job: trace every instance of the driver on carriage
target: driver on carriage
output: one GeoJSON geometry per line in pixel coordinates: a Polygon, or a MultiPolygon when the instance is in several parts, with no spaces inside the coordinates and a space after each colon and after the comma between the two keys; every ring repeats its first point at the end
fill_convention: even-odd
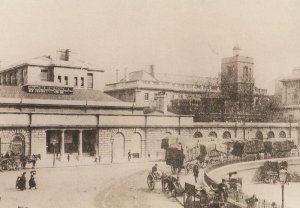
{"type": "Polygon", "coordinates": [[[217,191],[221,198],[224,202],[227,202],[228,194],[228,188],[226,182],[225,178],[224,180],[223,178],[222,181],[218,186],[218,190],[217,191]]]}
{"type": "Polygon", "coordinates": [[[156,178],[154,179],[159,179],[160,178],[160,174],[158,172],[158,167],[157,169],[158,165],[159,164],[155,164],[152,168],[152,172],[151,170],[152,175],[156,178]]]}

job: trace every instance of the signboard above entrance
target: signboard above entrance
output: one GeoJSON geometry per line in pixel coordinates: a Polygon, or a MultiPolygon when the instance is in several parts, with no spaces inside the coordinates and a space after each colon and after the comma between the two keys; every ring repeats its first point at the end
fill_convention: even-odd
{"type": "Polygon", "coordinates": [[[25,85],[25,90],[29,93],[35,93],[52,94],[72,94],[73,92],[73,87],[55,86],[45,86],[31,85],[27,85],[26,87],[25,85]]]}

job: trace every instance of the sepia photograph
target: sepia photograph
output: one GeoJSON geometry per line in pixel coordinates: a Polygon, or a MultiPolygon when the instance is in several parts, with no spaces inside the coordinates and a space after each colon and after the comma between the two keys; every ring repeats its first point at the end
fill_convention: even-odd
{"type": "Polygon", "coordinates": [[[300,5],[300,0],[82,0],[0,0],[0,208],[300,208],[300,5]]]}

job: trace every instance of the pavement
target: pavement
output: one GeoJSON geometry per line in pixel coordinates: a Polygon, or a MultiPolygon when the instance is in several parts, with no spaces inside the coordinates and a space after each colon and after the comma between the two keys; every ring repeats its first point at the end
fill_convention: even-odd
{"type": "Polygon", "coordinates": [[[0,173],[0,207],[11,208],[23,207],[34,208],[53,208],[65,208],[69,207],[76,208],[131,208],[156,208],[160,206],[166,208],[178,208],[182,207],[174,198],[167,195],[161,191],[160,183],[157,183],[154,192],[148,189],[146,181],[148,173],[154,164],[158,163],[160,168],[171,169],[162,162],[140,160],[124,161],[120,161],[112,164],[106,163],[95,164],[93,158],[80,158],[80,160],[68,160],[55,161],[55,168],[52,168],[53,162],[49,157],[48,161],[44,158],[36,164],[37,175],[36,173],[37,190],[30,190],[20,191],[15,188],[15,183],[16,179],[22,172],[26,172],[27,181],[28,181],[31,169],[31,165],[26,167],[29,169],[16,171],[4,171],[0,173]]]}

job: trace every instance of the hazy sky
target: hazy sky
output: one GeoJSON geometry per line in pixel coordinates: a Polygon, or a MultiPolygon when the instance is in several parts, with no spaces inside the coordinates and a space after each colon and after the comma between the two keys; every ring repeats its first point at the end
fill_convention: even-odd
{"type": "Polygon", "coordinates": [[[231,56],[233,46],[238,45],[243,49],[241,55],[254,57],[256,85],[267,89],[273,93],[274,79],[290,74],[294,67],[300,66],[300,1],[276,0],[180,0],[119,0],[95,1],[33,0],[1,0],[0,7],[0,60],[5,63],[53,53],[60,48],[70,48],[76,55],[98,67],[106,70],[105,77],[106,82],[115,82],[115,69],[119,67],[121,76],[125,67],[130,71],[144,68],[148,65],[153,64],[158,72],[196,75],[201,76],[216,76],[220,72],[221,58],[231,56]]]}

